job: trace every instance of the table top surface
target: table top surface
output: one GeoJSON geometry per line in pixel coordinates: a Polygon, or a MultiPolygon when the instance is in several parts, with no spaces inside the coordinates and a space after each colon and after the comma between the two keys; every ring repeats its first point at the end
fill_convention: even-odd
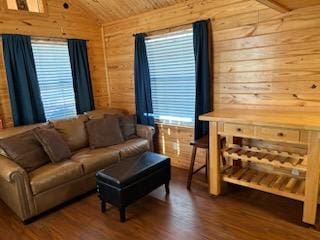
{"type": "Polygon", "coordinates": [[[259,110],[249,110],[225,109],[223,110],[217,110],[200,116],[199,119],[203,121],[207,121],[224,122],[240,124],[261,125],[265,126],[278,127],[294,128],[306,130],[311,130],[320,131],[320,113],[313,112],[303,112],[281,111],[259,110]]]}

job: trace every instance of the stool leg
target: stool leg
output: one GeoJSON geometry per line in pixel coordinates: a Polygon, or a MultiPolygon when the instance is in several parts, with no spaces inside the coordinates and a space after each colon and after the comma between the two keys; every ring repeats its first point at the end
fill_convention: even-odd
{"type": "Polygon", "coordinates": [[[196,157],[197,147],[195,146],[193,146],[192,154],[191,159],[188,175],[187,188],[189,190],[190,190],[192,178],[194,170],[194,165],[196,157]]]}
{"type": "Polygon", "coordinates": [[[205,170],[205,177],[207,181],[208,179],[208,174],[209,160],[209,149],[206,149],[206,161],[205,165],[206,163],[205,170]]]}
{"type": "Polygon", "coordinates": [[[101,211],[102,213],[106,212],[106,202],[101,200],[101,211]]]}
{"type": "Polygon", "coordinates": [[[122,222],[122,223],[126,221],[126,215],[125,210],[126,212],[125,207],[121,207],[119,208],[120,216],[120,222],[122,222]]]}

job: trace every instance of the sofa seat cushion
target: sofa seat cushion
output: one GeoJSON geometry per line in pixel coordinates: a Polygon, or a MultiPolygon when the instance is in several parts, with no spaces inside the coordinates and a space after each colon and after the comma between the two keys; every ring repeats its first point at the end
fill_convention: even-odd
{"type": "Polygon", "coordinates": [[[120,160],[120,155],[119,150],[110,148],[111,147],[107,147],[103,148],[95,149],[86,148],[79,151],[72,156],[71,160],[82,164],[85,174],[89,174],[105,168],[114,163],[120,160]]]}
{"type": "Polygon", "coordinates": [[[121,159],[124,159],[130,157],[136,156],[145,152],[149,150],[149,145],[148,140],[140,138],[134,138],[136,139],[131,139],[121,144],[116,145],[109,147],[115,149],[116,149],[120,151],[120,155],[121,159]]]}
{"type": "Polygon", "coordinates": [[[81,164],[70,160],[68,160],[58,163],[51,163],[43,166],[37,169],[29,174],[31,188],[34,195],[44,192],[48,190],[56,187],[63,184],[67,183],[84,175],[81,164]]]}

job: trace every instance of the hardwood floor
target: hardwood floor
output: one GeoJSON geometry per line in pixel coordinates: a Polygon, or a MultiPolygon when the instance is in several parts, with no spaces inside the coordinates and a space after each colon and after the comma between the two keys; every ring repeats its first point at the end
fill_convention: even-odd
{"type": "Polygon", "coordinates": [[[195,239],[236,240],[278,240],[282,239],[289,240],[304,239],[302,240],[320,239],[320,223],[314,228],[309,228],[301,223],[302,204],[295,201],[248,189],[234,187],[225,195],[215,198],[209,197],[207,193],[207,187],[203,180],[203,176],[197,176],[193,183],[191,192],[186,191],[186,183],[187,171],[174,168],[170,196],[166,198],[164,188],[160,188],[128,208],[127,215],[128,219],[126,223],[119,223],[118,211],[113,207],[104,214],[100,213],[99,202],[95,193],[90,194],[44,215],[27,226],[21,223],[18,219],[4,203],[0,202],[0,239],[6,240],[27,239],[61,239],[65,240],[82,239],[91,240],[108,239],[195,239]]]}

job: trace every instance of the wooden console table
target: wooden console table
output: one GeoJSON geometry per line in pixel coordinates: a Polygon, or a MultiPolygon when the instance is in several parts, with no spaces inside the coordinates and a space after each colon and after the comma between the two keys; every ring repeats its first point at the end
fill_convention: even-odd
{"type": "Polygon", "coordinates": [[[221,191],[221,181],[228,182],[263,191],[298,200],[304,202],[303,213],[303,222],[310,224],[315,224],[317,208],[319,188],[320,164],[320,113],[283,112],[253,110],[219,110],[200,116],[200,120],[209,121],[210,131],[210,146],[209,177],[210,193],[214,195],[219,195],[221,191]],[[233,137],[264,140],[269,141],[290,144],[299,144],[305,147],[306,153],[302,155],[292,152],[263,148],[240,144],[237,145],[233,143],[233,137]],[[227,144],[225,148],[220,148],[219,139],[222,135],[227,137],[227,144]],[[221,151],[228,163],[226,167],[220,164],[221,156],[221,151]],[[235,164],[235,159],[238,164],[235,164]]]}

